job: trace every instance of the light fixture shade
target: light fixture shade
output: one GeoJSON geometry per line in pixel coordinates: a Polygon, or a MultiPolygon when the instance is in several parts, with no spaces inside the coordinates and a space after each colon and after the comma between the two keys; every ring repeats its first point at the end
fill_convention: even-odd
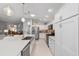
{"type": "Polygon", "coordinates": [[[25,18],[21,18],[21,21],[24,22],[25,22],[25,18]]]}
{"type": "Polygon", "coordinates": [[[7,30],[6,28],[4,31],[5,33],[9,31],[7,30]]]}
{"type": "Polygon", "coordinates": [[[9,7],[4,8],[4,11],[7,16],[12,16],[13,14],[13,13],[12,9],[8,6],[9,7]]]}
{"type": "Polygon", "coordinates": [[[53,12],[53,9],[48,9],[48,12],[53,12]]]}

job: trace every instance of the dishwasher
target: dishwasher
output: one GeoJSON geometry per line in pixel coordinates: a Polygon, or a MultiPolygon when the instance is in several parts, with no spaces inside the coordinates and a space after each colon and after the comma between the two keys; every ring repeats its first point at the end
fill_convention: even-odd
{"type": "Polygon", "coordinates": [[[31,37],[27,37],[29,38],[26,37],[25,39],[22,40],[30,40],[30,42],[25,46],[21,52],[21,56],[30,56],[32,53],[34,49],[35,45],[35,38],[31,37]]]}
{"type": "Polygon", "coordinates": [[[23,49],[21,52],[21,56],[30,56],[30,41],[23,49]]]}

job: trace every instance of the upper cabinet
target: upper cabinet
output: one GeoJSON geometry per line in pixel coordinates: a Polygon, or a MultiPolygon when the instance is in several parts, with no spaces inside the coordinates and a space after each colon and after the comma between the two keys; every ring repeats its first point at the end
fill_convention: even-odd
{"type": "Polygon", "coordinates": [[[76,15],[79,13],[78,10],[79,9],[78,6],[79,4],[75,3],[77,4],[73,3],[68,3],[70,4],[64,4],[64,5],[60,10],[55,16],[55,20],[53,24],[54,24],[55,30],[55,55],[57,56],[61,56],[59,55],[64,56],[78,56],[79,54],[78,50],[79,48],[79,43],[78,45],[79,40],[78,42],[79,36],[78,38],[79,34],[78,36],[79,32],[78,33],[79,29],[78,26],[79,28],[79,15],[76,15]],[[59,21],[61,21],[61,22],[57,22],[59,21]],[[63,21],[60,20],[65,20],[63,21]],[[77,16],[74,16],[75,15],[77,16]],[[72,16],[74,17],[71,17],[72,16]]]}
{"type": "Polygon", "coordinates": [[[79,4],[77,3],[66,3],[68,4],[64,4],[59,11],[55,16],[55,20],[56,22],[70,17],[79,13],[78,9],[79,11],[79,4]],[[61,18],[62,18],[62,19],[61,20],[61,18]]]}
{"type": "Polygon", "coordinates": [[[62,19],[68,18],[79,13],[78,10],[79,9],[78,6],[79,4],[75,3],[69,3],[71,4],[67,4],[63,7],[61,15],[62,17],[62,19]]]}

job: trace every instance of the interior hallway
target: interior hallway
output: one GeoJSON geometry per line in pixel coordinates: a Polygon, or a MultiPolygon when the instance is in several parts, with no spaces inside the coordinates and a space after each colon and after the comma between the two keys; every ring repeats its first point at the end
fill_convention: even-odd
{"type": "Polygon", "coordinates": [[[34,48],[31,56],[52,56],[51,52],[50,51],[45,42],[44,39],[40,39],[36,41],[36,43],[35,48],[34,48]]]}

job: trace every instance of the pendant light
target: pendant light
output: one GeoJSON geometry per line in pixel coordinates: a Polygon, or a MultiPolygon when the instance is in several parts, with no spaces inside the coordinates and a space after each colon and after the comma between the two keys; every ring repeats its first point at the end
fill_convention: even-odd
{"type": "Polygon", "coordinates": [[[23,15],[21,19],[22,22],[25,22],[24,13],[24,3],[22,3],[22,8],[23,6],[22,10],[23,8],[23,15]]]}
{"type": "Polygon", "coordinates": [[[23,16],[21,19],[22,22],[25,22],[25,18],[23,16]]]}
{"type": "Polygon", "coordinates": [[[8,6],[4,8],[4,11],[7,16],[12,16],[13,14],[13,12],[10,6],[8,6]]]}

